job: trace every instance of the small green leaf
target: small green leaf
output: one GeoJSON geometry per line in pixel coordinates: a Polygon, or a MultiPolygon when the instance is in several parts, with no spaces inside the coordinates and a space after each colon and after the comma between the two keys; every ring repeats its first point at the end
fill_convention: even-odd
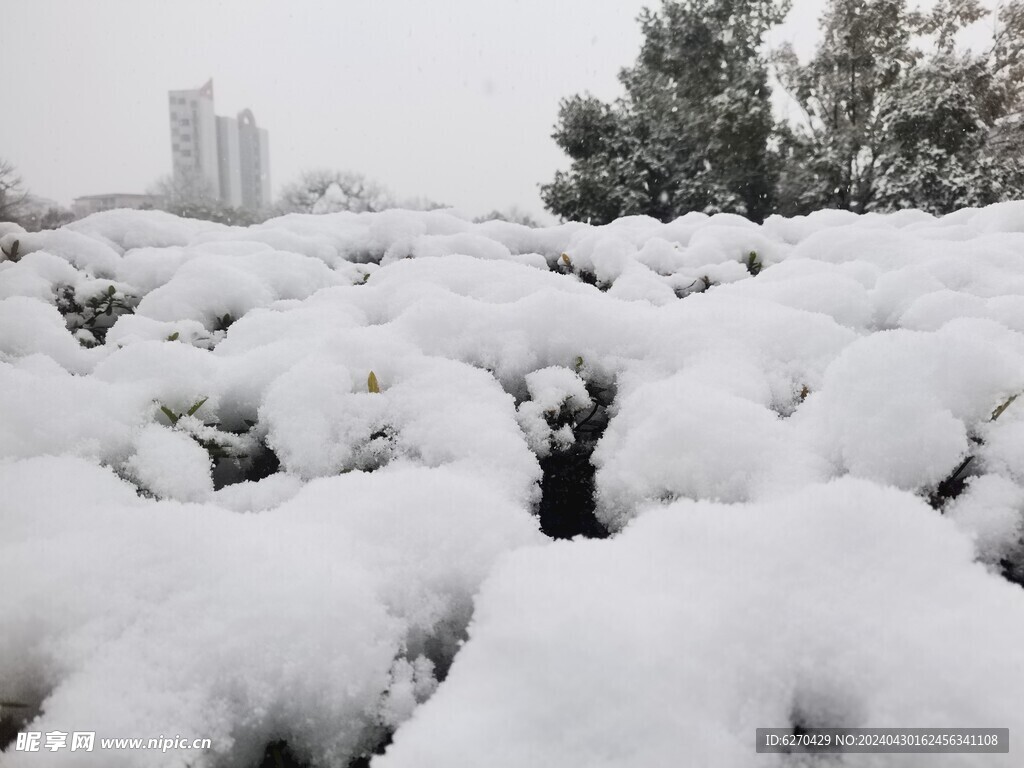
{"type": "Polygon", "coordinates": [[[230,313],[225,313],[224,315],[215,318],[216,322],[213,331],[227,331],[234,321],[230,313]]]}
{"type": "Polygon", "coordinates": [[[1019,396],[1019,394],[1015,394],[995,409],[992,414],[990,420],[993,421],[997,420],[1006,410],[1019,396]]]}
{"type": "Polygon", "coordinates": [[[179,337],[179,332],[175,331],[167,337],[166,341],[176,341],[179,337]]]}
{"type": "Polygon", "coordinates": [[[208,397],[205,397],[200,400],[196,401],[189,409],[186,413],[187,416],[191,416],[195,414],[202,406],[208,399],[208,397]]]}
{"type": "Polygon", "coordinates": [[[114,285],[110,285],[107,290],[107,294],[108,296],[112,296],[116,293],[116,289],[114,285]]]}
{"type": "Polygon", "coordinates": [[[180,417],[180,416],[175,414],[175,413],[165,406],[161,405],[160,408],[161,410],[169,420],[172,426],[176,424],[180,417]]]}
{"type": "Polygon", "coordinates": [[[368,376],[367,383],[368,392],[373,393],[380,393],[380,390],[378,380],[374,372],[371,370],[368,376]]]}
{"type": "Polygon", "coordinates": [[[567,253],[561,253],[561,260],[568,268],[572,269],[572,263],[570,258],[567,253]]]}

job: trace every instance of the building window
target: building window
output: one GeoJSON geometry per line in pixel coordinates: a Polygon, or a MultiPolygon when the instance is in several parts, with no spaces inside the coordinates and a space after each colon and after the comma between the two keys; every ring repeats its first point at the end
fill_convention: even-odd
{"type": "Polygon", "coordinates": [[[180,147],[179,143],[175,142],[173,143],[172,144],[172,150],[175,151],[179,151],[180,147]]]}
{"type": "Polygon", "coordinates": [[[183,157],[191,157],[193,152],[189,149],[185,149],[187,150],[182,150],[181,153],[183,157]]]}

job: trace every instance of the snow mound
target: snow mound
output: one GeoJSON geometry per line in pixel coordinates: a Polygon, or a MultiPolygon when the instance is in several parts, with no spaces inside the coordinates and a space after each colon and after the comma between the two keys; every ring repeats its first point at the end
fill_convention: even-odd
{"type": "MultiPolygon", "coordinates": [[[[537,229],[499,221],[472,223],[448,211],[282,216],[253,227],[227,227],[151,211],[109,211],[45,233],[0,226],[0,583],[0,703],[0,732],[96,729],[98,738],[171,735],[213,739],[208,752],[25,753],[0,742],[0,765],[255,766],[280,741],[301,764],[346,766],[394,744],[376,765],[752,765],[755,726],[1020,725],[1024,567],[1024,245],[1019,202],[935,217],[913,210],[887,216],[828,211],[756,225],[737,216],[692,213],[668,223],[633,215],[600,227],[575,222],[537,229]]],[[[836,765],[916,765],[910,755],[837,760],[836,765]]],[[[929,757],[936,765],[980,765],[972,756],[929,757]]],[[[757,755],[757,765],[787,765],[780,756],[757,755]]]]}
{"type": "Polygon", "coordinates": [[[792,426],[763,405],[703,384],[693,383],[685,373],[652,384],[640,386],[623,399],[592,460],[597,467],[598,514],[604,525],[618,529],[649,500],[671,501],[678,498],[713,499],[725,502],[745,501],[797,488],[828,476],[828,466],[800,444],[792,426]]]}
{"type": "MultiPolygon", "coordinates": [[[[502,561],[480,591],[469,640],[442,686],[399,732],[373,768],[552,765],[564,766],[791,765],[784,755],[755,755],[752,740],[756,727],[872,726],[941,727],[986,722],[1024,728],[1018,697],[1024,688],[1024,651],[1017,639],[1024,630],[1024,604],[1018,591],[972,562],[973,550],[954,525],[910,495],[864,481],[844,480],[810,487],[781,502],[731,506],[684,501],[643,515],[612,541],[575,542],[522,550],[502,561]]],[[[929,763],[951,766],[1016,765],[1014,755],[929,755],[929,763]]],[[[843,765],[916,766],[919,754],[853,755],[843,765]]]]}
{"type": "MultiPolygon", "coordinates": [[[[0,577],[19,586],[0,597],[1,615],[36,618],[0,624],[0,690],[16,701],[43,702],[43,713],[31,727],[48,732],[86,722],[100,734],[196,733],[214,742],[200,764],[210,765],[228,755],[240,764],[258,762],[265,744],[285,738],[296,755],[325,764],[342,764],[374,745],[384,731],[409,714],[413,669],[421,692],[432,691],[434,670],[450,661],[469,615],[472,595],[498,555],[510,548],[540,542],[530,514],[501,498],[480,481],[451,470],[397,469],[385,475],[353,474],[316,481],[274,512],[245,517],[218,507],[143,500],[109,472],[73,458],[41,458],[0,465],[5,544],[0,577]]],[[[110,766],[112,758],[101,750],[86,754],[54,753],[51,764],[110,766]]],[[[120,758],[125,765],[164,766],[172,756],[142,751],[120,758]]],[[[15,752],[3,755],[5,766],[34,765],[38,755],[15,752]]],[[[156,452],[160,446],[150,437],[140,450],[156,452]]]]}

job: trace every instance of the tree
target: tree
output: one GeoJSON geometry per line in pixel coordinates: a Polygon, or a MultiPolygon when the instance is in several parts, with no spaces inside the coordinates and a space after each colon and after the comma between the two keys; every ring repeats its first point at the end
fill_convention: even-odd
{"type": "Polygon", "coordinates": [[[575,96],[562,101],[553,138],[572,160],[570,170],[558,172],[551,183],[541,187],[546,207],[560,217],[602,223],[626,214],[647,214],[666,221],[688,211],[737,212],[759,221],[771,211],[777,168],[771,145],[774,129],[766,60],[760,52],[765,33],[784,17],[789,4],[770,0],[665,0],[659,13],[645,9],[640,18],[644,41],[637,63],[619,74],[627,95],[610,105],[590,96],[575,96]]]}
{"type": "Polygon", "coordinates": [[[34,232],[58,228],[74,220],[75,216],[72,211],[59,205],[55,201],[28,195],[20,212],[14,220],[28,232],[34,232]]]}
{"type": "Polygon", "coordinates": [[[17,221],[28,198],[28,193],[19,174],[12,163],[0,157],[0,221],[17,221]]]}
{"type": "Polygon", "coordinates": [[[73,220],[73,214],[53,201],[31,195],[25,187],[21,178],[12,163],[0,157],[0,221],[7,221],[17,223],[27,231],[34,232],[44,229],[55,229],[73,220]]]}
{"type": "Polygon", "coordinates": [[[941,215],[961,207],[982,205],[1024,195],[1020,127],[1007,119],[1011,104],[1019,103],[1024,19],[1019,0],[1004,6],[991,52],[978,56],[956,50],[956,32],[986,15],[977,0],[940,0],[928,15],[910,11],[904,0],[830,0],[822,20],[823,38],[812,61],[802,66],[789,48],[778,54],[779,78],[802,111],[802,119],[783,130],[783,169],[779,188],[780,213],[805,213],[816,208],[831,207],[861,212],[916,207],[941,215]]]}
{"type": "Polygon", "coordinates": [[[902,75],[921,55],[911,44],[912,35],[922,22],[907,10],[904,0],[830,0],[821,22],[822,40],[812,61],[801,67],[790,47],[784,47],[778,56],[780,79],[801,109],[804,118],[786,132],[783,144],[782,205],[783,213],[804,213],[814,208],[829,207],[864,212],[873,198],[879,159],[886,133],[882,122],[902,75]]]}
{"type": "Polygon", "coordinates": [[[283,188],[277,206],[283,212],[294,212],[312,214],[330,213],[339,211],[372,212],[384,210],[394,205],[391,194],[381,185],[356,172],[316,169],[303,172],[298,180],[283,188]]]}
{"type": "Polygon", "coordinates": [[[562,101],[559,108],[558,123],[552,137],[572,161],[571,171],[557,171],[551,184],[541,186],[541,196],[547,209],[564,219],[590,221],[601,225],[628,213],[651,212],[661,201],[647,189],[639,174],[636,161],[640,148],[628,124],[633,120],[626,103],[608,105],[593,97],[577,95],[562,101]]]}
{"type": "Polygon", "coordinates": [[[188,171],[173,176],[169,175],[159,179],[147,192],[157,200],[155,207],[178,216],[189,218],[207,220],[235,226],[246,226],[263,221],[268,217],[264,213],[243,208],[234,208],[221,201],[214,193],[210,184],[199,172],[188,171]]]}
{"type": "Polygon", "coordinates": [[[481,223],[494,220],[509,222],[533,228],[540,226],[538,222],[528,213],[514,205],[504,210],[495,209],[484,215],[473,218],[474,223],[481,223]]]}
{"type": "Polygon", "coordinates": [[[882,116],[881,123],[885,138],[872,198],[866,201],[866,209],[882,211],[913,207],[941,215],[963,207],[985,205],[1003,199],[1007,181],[1013,187],[1013,180],[1006,177],[1004,163],[1012,158],[998,158],[988,151],[989,136],[993,126],[993,116],[986,115],[985,101],[993,86],[990,73],[980,61],[953,53],[939,56],[912,69],[901,84],[893,104],[882,116]]]}
{"type": "Polygon", "coordinates": [[[282,190],[277,207],[281,213],[293,213],[322,214],[344,211],[357,212],[377,212],[394,208],[413,210],[431,210],[447,207],[424,197],[397,199],[385,186],[357,172],[323,169],[315,169],[303,172],[298,180],[288,185],[282,190]]]}

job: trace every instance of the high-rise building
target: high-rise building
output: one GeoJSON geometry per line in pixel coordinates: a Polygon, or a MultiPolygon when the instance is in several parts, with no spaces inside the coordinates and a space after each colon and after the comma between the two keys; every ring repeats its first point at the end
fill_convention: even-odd
{"type": "Polygon", "coordinates": [[[269,137],[266,129],[258,128],[252,112],[246,108],[235,118],[214,115],[212,78],[199,89],[169,91],[173,174],[176,186],[197,193],[204,192],[217,198],[229,206],[256,209],[267,207],[271,202],[269,162],[269,137]]]}
{"type": "Polygon", "coordinates": [[[269,148],[268,133],[266,129],[257,127],[255,119],[251,111],[247,109],[239,113],[237,120],[239,136],[241,182],[243,206],[256,210],[270,204],[269,148]]]}
{"type": "Polygon", "coordinates": [[[173,173],[176,184],[181,185],[199,184],[206,187],[205,191],[216,197],[221,198],[218,162],[219,153],[216,121],[213,104],[213,84],[212,79],[199,89],[171,91],[169,95],[173,173]]]}
{"type": "Polygon", "coordinates": [[[239,207],[243,206],[242,177],[240,168],[239,139],[238,121],[232,117],[217,116],[216,121],[217,127],[220,198],[227,204],[233,207],[239,207]]]}

